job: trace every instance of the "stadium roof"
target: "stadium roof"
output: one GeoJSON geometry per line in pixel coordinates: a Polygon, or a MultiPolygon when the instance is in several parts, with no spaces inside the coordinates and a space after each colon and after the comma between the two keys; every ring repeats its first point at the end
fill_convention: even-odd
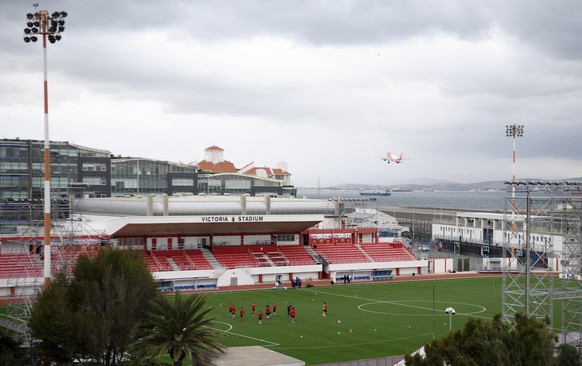
{"type": "Polygon", "coordinates": [[[93,229],[111,237],[137,237],[161,235],[201,235],[206,234],[219,235],[224,234],[265,233],[297,233],[308,229],[323,221],[323,215],[210,215],[208,216],[160,216],[122,217],[84,216],[84,220],[89,223],[93,229]]]}

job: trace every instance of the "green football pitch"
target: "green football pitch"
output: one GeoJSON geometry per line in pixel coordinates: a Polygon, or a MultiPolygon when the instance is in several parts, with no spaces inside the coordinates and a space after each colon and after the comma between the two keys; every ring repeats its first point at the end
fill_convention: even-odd
{"type": "Polygon", "coordinates": [[[433,280],[398,281],[364,284],[318,286],[296,290],[291,289],[231,291],[216,292],[204,294],[207,305],[215,307],[209,314],[215,318],[213,327],[224,332],[225,337],[220,340],[226,347],[249,346],[261,346],[303,360],[309,365],[342,361],[403,355],[415,350],[435,337],[440,338],[451,329],[461,329],[470,316],[490,320],[496,312],[501,312],[501,277],[481,277],[433,280]],[[277,306],[277,315],[258,323],[257,316],[258,310],[265,312],[265,305],[277,306]],[[291,323],[287,313],[287,305],[292,305],[296,310],[296,323],[291,323]],[[235,319],[229,319],[228,312],[231,302],[236,308],[235,319]],[[447,307],[453,307],[456,313],[453,317],[445,313],[447,307]],[[328,316],[323,318],[322,313],[324,301],[328,306],[328,316]],[[242,306],[245,311],[244,320],[240,321],[239,311],[242,306]],[[255,316],[251,316],[251,306],[254,302],[256,306],[255,316]]]}

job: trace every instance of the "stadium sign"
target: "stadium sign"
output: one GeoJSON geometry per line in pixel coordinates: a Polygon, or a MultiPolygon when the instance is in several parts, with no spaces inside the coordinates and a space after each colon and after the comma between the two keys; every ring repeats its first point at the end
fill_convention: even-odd
{"type": "Polygon", "coordinates": [[[251,215],[237,216],[229,216],[221,215],[219,216],[205,216],[201,217],[201,222],[221,222],[225,223],[230,222],[260,222],[264,221],[264,216],[251,215]]]}

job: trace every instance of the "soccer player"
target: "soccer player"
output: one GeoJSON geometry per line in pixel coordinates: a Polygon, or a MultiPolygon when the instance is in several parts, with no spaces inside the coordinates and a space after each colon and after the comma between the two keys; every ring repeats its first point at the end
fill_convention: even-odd
{"type": "Polygon", "coordinates": [[[269,304],[267,302],[265,309],[265,313],[267,320],[270,319],[271,313],[269,304]]]}
{"type": "Polygon", "coordinates": [[[259,310],[258,316],[258,320],[259,324],[262,324],[263,314],[261,310],[259,310]]]}
{"type": "Polygon", "coordinates": [[[243,307],[241,307],[239,312],[240,318],[240,322],[241,322],[245,321],[243,320],[245,312],[243,307]]]}
{"type": "Polygon", "coordinates": [[[296,323],[295,322],[296,311],[294,307],[291,307],[290,312],[290,320],[292,323],[296,323]]]}
{"type": "Polygon", "coordinates": [[[236,318],[235,317],[236,310],[235,306],[231,303],[229,306],[229,315],[230,313],[229,317],[232,319],[236,318]]]}
{"type": "Polygon", "coordinates": [[[253,301],[251,308],[251,316],[254,316],[255,314],[255,304],[253,301]]]}
{"type": "Polygon", "coordinates": [[[273,304],[272,315],[275,316],[276,316],[276,313],[277,307],[276,303],[273,304]]]}
{"type": "Polygon", "coordinates": [[[322,315],[323,317],[327,317],[328,307],[325,301],[323,304],[323,310],[322,315]]]}

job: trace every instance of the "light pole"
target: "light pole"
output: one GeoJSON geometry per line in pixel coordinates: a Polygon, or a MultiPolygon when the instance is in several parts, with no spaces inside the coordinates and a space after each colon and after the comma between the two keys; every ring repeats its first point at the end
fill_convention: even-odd
{"type": "Polygon", "coordinates": [[[415,218],[414,205],[412,208],[412,242],[413,249],[415,246],[415,239],[414,235],[415,227],[415,218]]]}
{"type": "Polygon", "coordinates": [[[453,331],[452,330],[452,316],[455,315],[456,312],[454,308],[450,307],[448,307],[445,309],[445,313],[449,315],[449,332],[453,331]]]}
{"type": "MultiPolygon", "coordinates": [[[[511,242],[515,237],[515,215],[516,211],[515,206],[515,188],[516,176],[515,172],[516,158],[516,137],[523,137],[524,129],[524,125],[519,125],[515,123],[511,125],[506,125],[506,137],[511,137],[513,142],[512,167],[512,201],[511,205],[512,207],[512,229],[511,242]]],[[[512,261],[515,257],[515,248],[512,244],[512,261]]]]}
{"type": "Polygon", "coordinates": [[[50,286],[51,272],[51,217],[50,170],[50,153],[49,130],[48,107],[47,55],[47,38],[51,44],[61,40],[61,34],[65,29],[64,24],[67,13],[63,11],[59,12],[54,12],[50,16],[48,10],[37,10],[38,3],[34,3],[35,13],[27,13],[27,28],[24,29],[24,34],[23,38],[26,43],[38,41],[38,36],[42,36],[43,51],[44,97],[44,287],[50,286]]]}

